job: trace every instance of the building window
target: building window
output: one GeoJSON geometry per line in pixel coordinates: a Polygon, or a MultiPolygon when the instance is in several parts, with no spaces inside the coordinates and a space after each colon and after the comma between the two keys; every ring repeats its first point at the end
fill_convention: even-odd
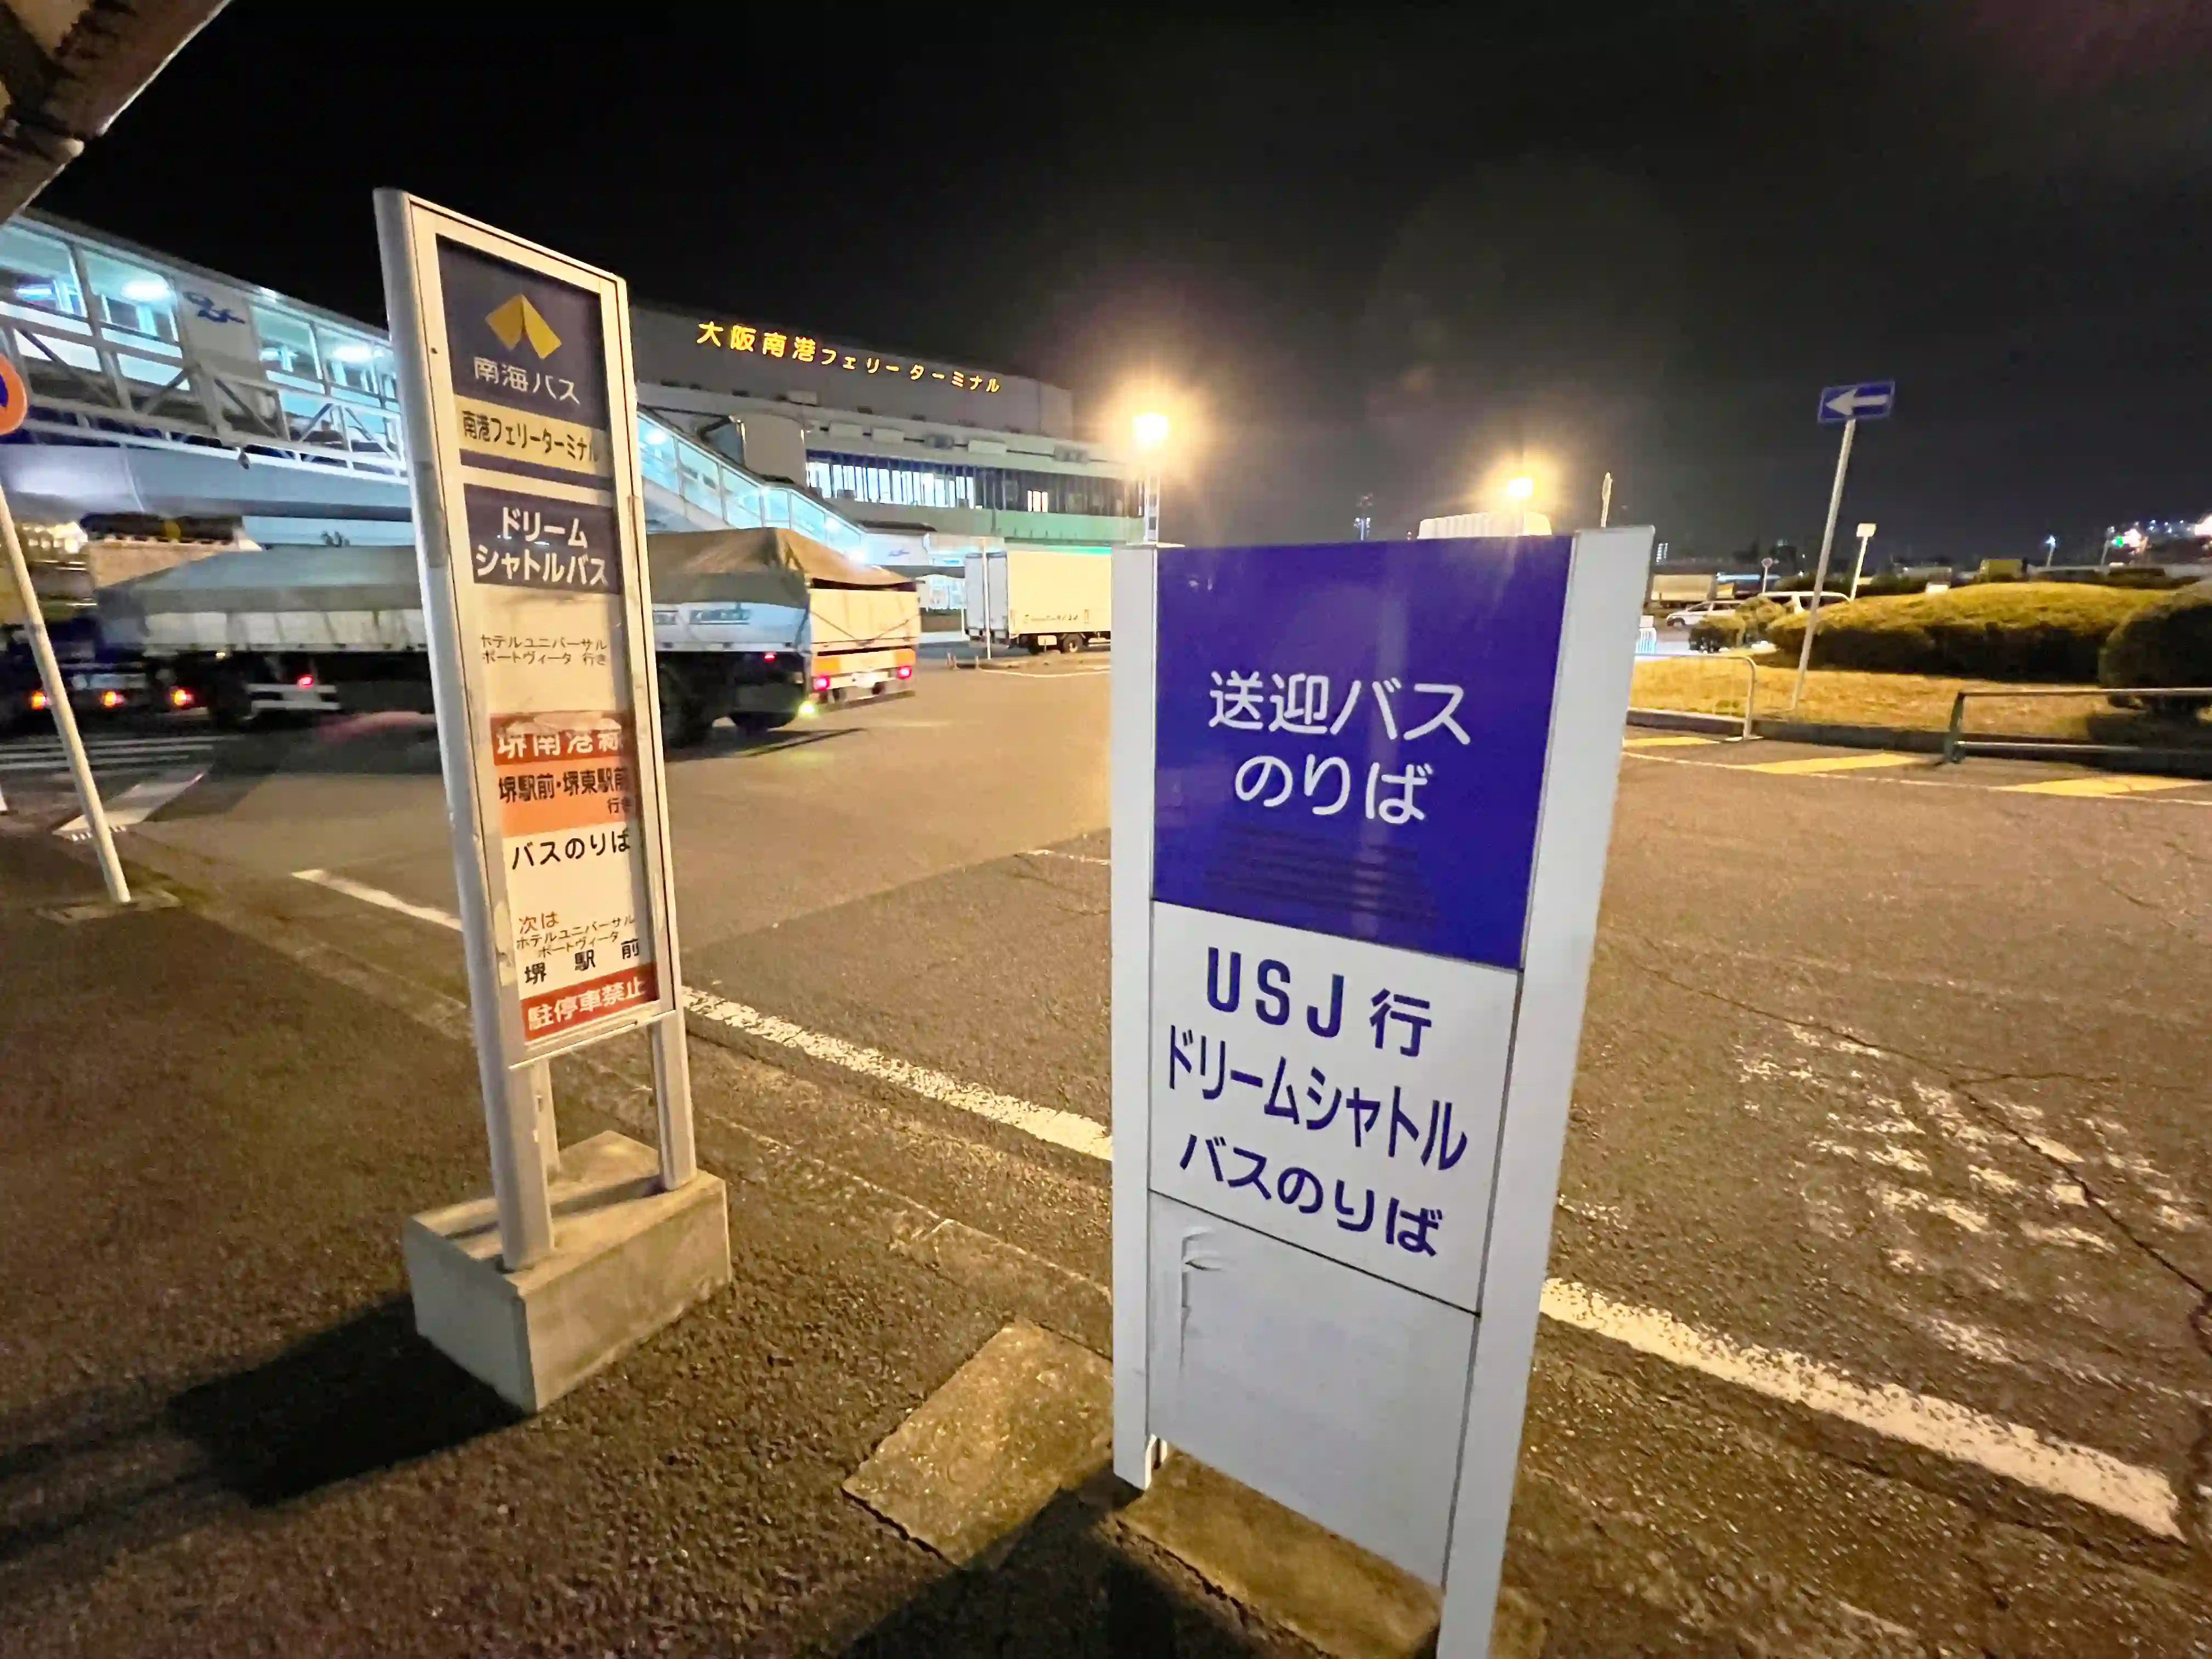
{"type": "Polygon", "coordinates": [[[1026,511],[1035,514],[1049,513],[1052,509],[1049,490],[1030,488],[1026,492],[1026,511]]]}

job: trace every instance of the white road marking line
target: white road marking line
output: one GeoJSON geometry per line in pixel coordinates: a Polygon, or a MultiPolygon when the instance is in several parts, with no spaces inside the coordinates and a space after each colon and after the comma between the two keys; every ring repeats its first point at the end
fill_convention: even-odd
{"type": "Polygon", "coordinates": [[[1090,865],[1110,867],[1110,859],[1061,851],[1047,848],[1030,849],[1026,856],[1046,856],[1090,865]]]}
{"type": "Polygon", "coordinates": [[[1687,747],[1708,745],[1721,741],[1715,737],[1691,734],[1672,734],[1667,735],[1623,738],[1623,748],[1631,750],[1662,747],[1687,747]]]}
{"type": "Polygon", "coordinates": [[[1808,1407],[1960,1462],[1973,1464],[2033,1489],[2086,1504],[2120,1516],[2160,1536],[2181,1537],[2177,1498],[2166,1477],[2088,1447],[2054,1438],[1957,1404],[1889,1384],[1868,1384],[1801,1354],[1738,1342],[1696,1329],[1662,1312],[1618,1302],[1595,1290],[1555,1279],[1545,1285],[1541,1310],[1554,1320],[1781,1401],[1808,1407]]]}
{"type": "Polygon", "coordinates": [[[797,1050],[816,1059],[887,1082],[927,1097],[1019,1130],[1040,1140],[1099,1159],[1111,1158],[1110,1136],[1106,1126],[1073,1113],[1044,1107],[964,1082],[943,1073],[908,1062],[869,1048],[805,1030],[788,1021],[690,987],[684,994],[686,1009],[738,1030],[797,1050]]]}
{"type": "MultiPolygon", "coordinates": [[[[179,777],[149,780],[134,785],[106,805],[106,814],[111,830],[127,830],[143,823],[152,814],[185,793],[205,775],[204,769],[179,777]]],[[[82,813],[58,828],[54,834],[75,841],[88,840],[91,831],[82,813]]]]}
{"type": "MultiPolygon", "coordinates": [[[[1635,1306],[1575,1282],[1555,1279],[1547,1281],[1540,1306],[1547,1318],[1782,1402],[1815,1410],[1956,1462],[1974,1465],[2018,1484],[2100,1508],[2161,1536],[2181,1537],[2178,1500],[2166,1477],[2094,1449],[2047,1436],[1952,1401],[1886,1383],[1865,1383],[1807,1355],[1743,1342],[1698,1329],[1662,1310],[1635,1306]]],[[[984,1089],[857,1045],[810,1031],[757,1010],[692,988],[684,996],[690,1011],[837,1066],[871,1075],[1099,1160],[1111,1160],[1111,1137],[1103,1124],[984,1089]]],[[[322,870],[307,870],[295,875],[351,896],[458,931],[459,919],[322,870]]]]}
{"type": "Polygon", "coordinates": [[[295,878],[317,884],[345,896],[457,932],[463,930],[459,917],[432,907],[416,904],[391,894],[318,867],[294,872],[295,878]]]}

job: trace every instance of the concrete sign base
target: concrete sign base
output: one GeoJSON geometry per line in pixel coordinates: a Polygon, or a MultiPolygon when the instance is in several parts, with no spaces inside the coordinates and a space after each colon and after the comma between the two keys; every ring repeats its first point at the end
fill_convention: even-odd
{"type": "Polygon", "coordinates": [[[418,1332],[459,1365],[525,1413],[539,1411],[732,1281],[725,1183],[703,1171],[676,1190],[662,1190],[656,1150],[611,1131],[562,1151],[562,1174],[550,1184],[556,1232],[550,1255],[511,1274],[501,1267],[496,1207],[489,1195],[416,1215],[406,1224],[403,1243],[418,1332]]]}

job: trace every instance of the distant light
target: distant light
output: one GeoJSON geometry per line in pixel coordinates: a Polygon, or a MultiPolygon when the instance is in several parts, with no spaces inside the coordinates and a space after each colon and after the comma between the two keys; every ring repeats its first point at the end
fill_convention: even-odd
{"type": "Polygon", "coordinates": [[[1505,492],[1508,497],[1514,500],[1525,501],[1531,498],[1534,491],[1534,479],[1524,474],[1510,478],[1505,486],[1505,492]]]}
{"type": "Polygon", "coordinates": [[[1157,410],[1138,413],[1132,420],[1132,433],[1134,442],[1139,448],[1152,448],[1159,447],[1166,441],[1170,434],[1170,422],[1168,416],[1157,410]]]}
{"type": "Polygon", "coordinates": [[[646,441],[650,445],[658,446],[664,445],[669,441],[668,435],[665,431],[654,427],[648,427],[646,431],[646,441]]]}
{"type": "Polygon", "coordinates": [[[169,701],[173,708],[184,709],[192,707],[196,700],[193,692],[183,686],[175,686],[170,690],[169,701]]]}
{"type": "Polygon", "coordinates": [[[33,690],[28,696],[28,707],[34,711],[42,711],[48,708],[48,700],[46,693],[41,690],[33,690]]]}
{"type": "Polygon", "coordinates": [[[100,695],[99,701],[101,707],[111,709],[120,706],[125,699],[120,691],[112,689],[102,691],[100,695]]]}
{"type": "Polygon", "coordinates": [[[2196,522],[2191,527],[2191,533],[2197,537],[2212,538],[2212,514],[2196,522]]]}
{"type": "Polygon", "coordinates": [[[801,717],[811,717],[818,713],[817,706],[811,698],[801,703],[798,712],[801,717]]]}
{"type": "Polygon", "coordinates": [[[119,292],[122,298],[139,303],[156,303],[167,301],[171,297],[171,289],[166,281],[157,277],[135,277],[125,281],[121,286],[119,292]]]}
{"type": "Polygon", "coordinates": [[[763,659],[764,662],[775,662],[777,658],[777,653],[774,651],[769,651],[763,653],[763,659]]]}
{"type": "Polygon", "coordinates": [[[370,361],[374,354],[374,348],[363,343],[349,341],[334,347],[330,355],[334,361],[347,363],[363,363],[370,361]]]}
{"type": "Polygon", "coordinates": [[[294,684],[300,689],[307,689],[313,687],[316,682],[314,675],[310,672],[298,676],[294,684]]]}

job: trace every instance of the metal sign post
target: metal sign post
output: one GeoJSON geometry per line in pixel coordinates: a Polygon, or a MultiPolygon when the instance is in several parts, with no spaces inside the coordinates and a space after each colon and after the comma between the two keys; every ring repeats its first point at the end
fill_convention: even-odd
{"type": "Polygon", "coordinates": [[[1115,1467],[1143,1486],[1166,1445],[1196,1457],[1444,1589],[1442,1659],[1486,1654],[1503,1553],[1652,532],[1640,527],[1555,537],[1230,550],[1130,548],[1116,552],[1112,777],[1115,1467]]]}
{"type": "MultiPolygon", "coordinates": [[[[376,210],[410,447],[422,599],[491,1162],[496,1255],[451,1209],[414,1218],[406,1237],[418,1324],[458,1361],[531,1410],[684,1306],[695,1285],[623,1285],[629,1306],[597,1331],[560,1325],[608,1316],[562,1301],[594,1293],[569,1274],[574,1255],[623,1254],[635,1229],[706,1224],[701,1200],[711,1196],[720,1279],[729,1275],[720,1183],[697,1176],[685,1054],[626,295],[621,279],[398,192],[379,192],[376,210]],[[571,1171],[554,1140],[549,1059],[584,1045],[643,1029],[653,1035],[659,1141],[657,1158],[619,1136],[599,1137],[571,1171]],[[659,1212],[599,1218],[568,1252],[554,1226],[551,1183],[565,1176],[584,1190],[563,1194],[562,1212],[579,1215],[636,1175],[642,1157],[664,1196],[712,1187],[659,1212]],[[522,1298],[522,1349],[509,1352],[486,1334],[522,1298]],[[538,1322],[524,1278],[552,1305],[538,1322]],[[562,1349],[588,1336],[599,1350],[562,1349]]],[[[623,1270],[594,1267],[598,1296],[611,1296],[623,1270]]]]}
{"type": "Polygon", "coordinates": [[[1855,531],[1859,543],[1849,597],[1852,599],[1856,599],[1862,580],[1869,544],[1877,528],[1876,524],[1871,521],[1860,523],[1855,531]]]}
{"type": "MultiPolygon", "coordinates": [[[[84,820],[91,836],[108,899],[118,906],[130,903],[131,894],[76,719],[68,684],[55,656],[33,583],[4,490],[0,490],[0,544],[3,544],[16,599],[21,607],[47,706],[65,752],[84,820]]],[[[14,362],[0,356],[0,437],[18,430],[28,416],[30,403],[27,387],[14,362]]]]}
{"type": "Polygon", "coordinates": [[[1819,422],[1825,425],[1842,424],[1843,430],[1809,607],[1789,709],[1793,715],[1799,707],[1808,673],[1814,639],[1817,631],[1832,548],[1856,428],[1860,421],[1886,419],[1892,413],[1897,389],[1893,380],[1833,386],[1823,389],[1819,404],[1819,422]]]}

